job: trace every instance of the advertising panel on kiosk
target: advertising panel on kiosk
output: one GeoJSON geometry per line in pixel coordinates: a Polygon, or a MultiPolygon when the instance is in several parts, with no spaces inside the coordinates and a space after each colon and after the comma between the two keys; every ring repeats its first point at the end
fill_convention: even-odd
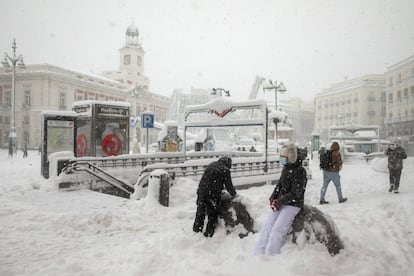
{"type": "Polygon", "coordinates": [[[129,153],[129,144],[130,104],[125,102],[90,101],[82,101],[73,103],[73,109],[78,115],[78,128],[76,141],[77,147],[76,151],[78,157],[86,156],[103,157],[120,155],[129,153]]]}
{"type": "Polygon", "coordinates": [[[73,152],[76,157],[76,146],[75,140],[76,134],[76,122],[77,114],[72,111],[45,111],[41,112],[42,128],[41,134],[42,136],[41,153],[41,173],[45,178],[49,178],[49,161],[48,159],[51,154],[58,152],[68,151],[73,152]]]}

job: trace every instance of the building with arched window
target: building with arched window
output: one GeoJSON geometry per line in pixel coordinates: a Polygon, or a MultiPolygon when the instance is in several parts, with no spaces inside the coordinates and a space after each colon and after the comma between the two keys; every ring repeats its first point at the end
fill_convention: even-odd
{"type": "MultiPolygon", "coordinates": [[[[126,31],[125,45],[120,50],[120,64],[118,70],[104,72],[100,75],[84,73],[48,64],[29,65],[24,69],[16,69],[15,103],[15,121],[17,141],[17,146],[22,147],[25,143],[30,148],[39,148],[41,136],[40,114],[44,110],[71,110],[74,102],[85,100],[114,101],[123,101],[130,102],[132,107],[131,115],[136,116],[145,111],[153,111],[156,121],[165,122],[170,101],[169,97],[150,92],[148,79],[144,74],[144,51],[140,42],[138,28],[131,24],[126,31]]],[[[9,138],[12,108],[12,69],[0,67],[0,147],[7,147],[9,138]]],[[[136,134],[139,142],[146,142],[145,133],[139,129],[141,124],[137,124],[137,128],[130,132],[136,134]]],[[[157,140],[157,132],[152,129],[148,138],[151,143],[157,140]]]]}

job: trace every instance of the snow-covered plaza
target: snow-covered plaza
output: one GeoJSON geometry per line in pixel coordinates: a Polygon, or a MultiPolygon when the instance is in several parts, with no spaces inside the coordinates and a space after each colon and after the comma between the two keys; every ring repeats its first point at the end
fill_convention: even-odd
{"type": "MultiPolygon", "coordinates": [[[[152,199],[130,200],[86,190],[69,191],[58,191],[53,181],[44,179],[40,174],[40,155],[34,151],[29,151],[29,157],[23,160],[21,151],[11,159],[5,149],[0,149],[0,168],[2,178],[0,185],[0,275],[207,275],[414,275],[414,243],[414,157],[405,159],[399,194],[388,193],[388,176],[383,159],[375,159],[373,164],[360,160],[345,162],[341,173],[342,191],[349,200],[343,204],[338,204],[333,183],[329,186],[326,198],[331,204],[319,206],[319,194],[323,179],[318,160],[311,161],[312,177],[308,182],[304,203],[315,206],[332,218],[339,229],[345,249],[333,258],[323,245],[318,243],[299,246],[288,240],[282,250],[282,254],[272,257],[253,257],[253,250],[259,234],[250,234],[241,240],[235,232],[227,236],[222,221],[213,238],[208,239],[191,231],[196,209],[196,191],[198,183],[190,179],[179,179],[170,192],[170,206],[165,208],[152,199]]],[[[266,185],[238,191],[255,222],[255,227],[258,232],[269,210],[267,199],[275,186],[266,185]]]]}

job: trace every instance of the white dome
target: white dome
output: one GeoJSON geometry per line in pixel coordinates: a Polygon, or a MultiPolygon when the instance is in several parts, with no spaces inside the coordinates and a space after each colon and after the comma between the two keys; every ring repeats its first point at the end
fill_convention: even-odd
{"type": "Polygon", "coordinates": [[[129,36],[139,36],[139,32],[138,27],[137,27],[133,24],[132,24],[127,28],[126,35],[129,36]]]}

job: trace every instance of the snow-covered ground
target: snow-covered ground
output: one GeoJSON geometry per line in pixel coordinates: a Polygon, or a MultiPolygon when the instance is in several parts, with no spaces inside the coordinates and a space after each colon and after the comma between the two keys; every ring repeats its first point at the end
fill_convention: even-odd
{"type": "MultiPolygon", "coordinates": [[[[58,191],[52,182],[43,179],[40,174],[40,155],[31,150],[27,159],[22,158],[21,153],[13,158],[7,158],[7,150],[0,150],[0,169],[1,173],[0,194],[0,275],[232,275],[414,275],[414,157],[405,161],[399,194],[388,193],[388,173],[381,172],[382,160],[377,160],[374,167],[363,161],[354,161],[345,164],[341,173],[343,193],[350,199],[345,204],[338,204],[333,184],[329,186],[326,199],[332,203],[319,207],[319,192],[322,182],[317,160],[312,162],[313,178],[308,183],[305,198],[306,204],[314,205],[333,218],[340,231],[345,247],[340,254],[332,257],[322,244],[306,244],[302,249],[288,240],[281,254],[273,257],[264,256],[254,257],[252,253],[259,234],[254,234],[242,239],[235,234],[226,235],[223,225],[219,226],[214,237],[210,239],[191,231],[195,212],[195,192],[198,184],[191,180],[180,180],[171,190],[170,207],[162,207],[152,200],[146,199],[134,201],[85,190],[68,192],[58,191]]],[[[274,186],[264,186],[239,191],[259,230],[269,210],[268,198],[274,186]]]]}

